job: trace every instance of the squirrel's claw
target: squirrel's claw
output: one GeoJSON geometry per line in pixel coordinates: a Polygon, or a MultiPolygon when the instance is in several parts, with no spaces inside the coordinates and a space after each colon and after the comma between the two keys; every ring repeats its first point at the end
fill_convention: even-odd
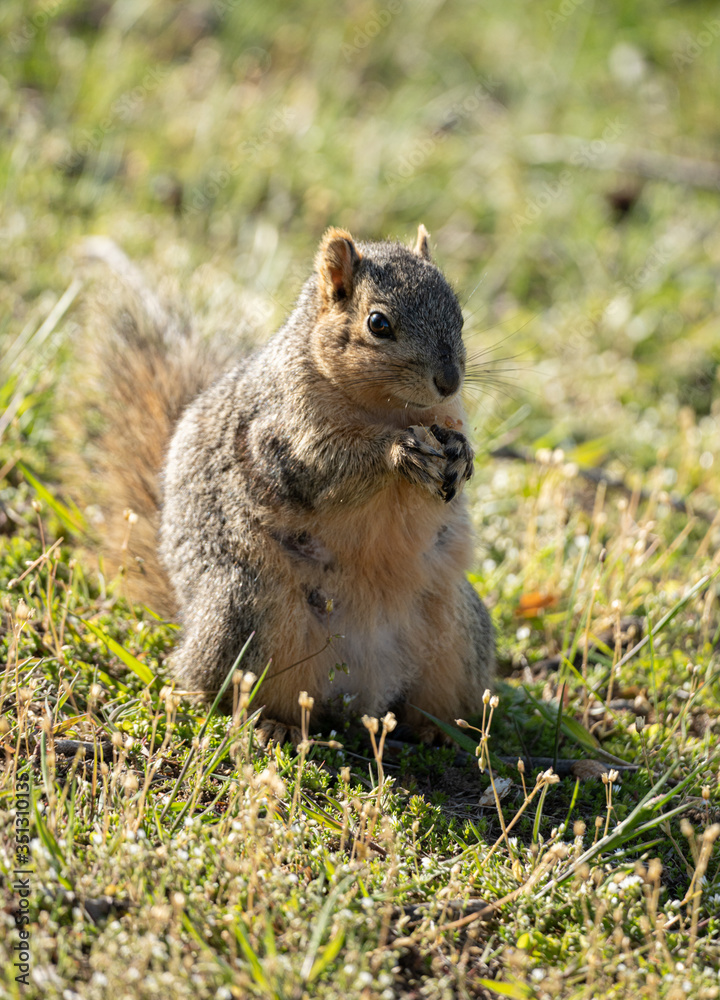
{"type": "Polygon", "coordinates": [[[472,475],[474,454],[466,438],[458,432],[435,424],[428,428],[411,426],[403,432],[393,446],[392,459],[393,465],[409,480],[430,490],[447,503],[456,496],[460,487],[472,475]]]}
{"type": "Polygon", "coordinates": [[[430,432],[443,448],[446,460],[442,497],[446,503],[451,501],[465,482],[472,476],[474,469],[473,465],[474,453],[466,438],[459,432],[435,424],[430,427],[430,432]]]}
{"type": "Polygon", "coordinates": [[[426,488],[435,493],[441,492],[443,483],[445,458],[444,454],[422,437],[424,428],[409,427],[399,434],[391,449],[391,462],[393,467],[412,483],[426,488]]]}

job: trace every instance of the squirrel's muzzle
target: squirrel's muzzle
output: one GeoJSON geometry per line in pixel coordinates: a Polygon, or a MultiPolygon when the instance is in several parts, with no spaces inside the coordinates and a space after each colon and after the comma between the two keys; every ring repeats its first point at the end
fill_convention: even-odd
{"type": "Polygon", "coordinates": [[[459,388],[461,381],[461,372],[457,365],[448,362],[443,364],[442,368],[436,373],[433,379],[434,384],[439,393],[444,397],[452,396],[459,388]]]}

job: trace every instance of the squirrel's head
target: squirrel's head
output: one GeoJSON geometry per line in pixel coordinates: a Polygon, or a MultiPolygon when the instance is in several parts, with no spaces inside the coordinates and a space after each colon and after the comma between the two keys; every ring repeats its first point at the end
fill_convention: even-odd
{"type": "Polygon", "coordinates": [[[466,354],[462,339],[463,318],[458,300],[444,276],[431,260],[426,229],[420,225],[415,246],[410,249],[398,243],[356,243],[348,232],[332,227],[322,239],[316,257],[315,293],[318,300],[318,319],[312,334],[312,356],[322,374],[366,407],[397,410],[433,408],[455,396],[463,382],[466,354]]]}

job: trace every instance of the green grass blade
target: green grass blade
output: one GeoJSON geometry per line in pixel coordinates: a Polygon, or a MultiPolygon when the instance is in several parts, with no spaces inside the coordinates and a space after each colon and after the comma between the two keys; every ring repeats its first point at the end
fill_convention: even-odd
{"type": "Polygon", "coordinates": [[[276,996],[275,991],[271,991],[271,986],[269,981],[265,974],[259,959],[252,947],[251,943],[243,925],[239,919],[235,925],[235,932],[236,938],[249,965],[252,976],[256,983],[272,997],[276,996]]]}
{"type": "Polygon", "coordinates": [[[511,1000],[529,1000],[533,996],[533,992],[528,986],[518,983],[514,984],[502,982],[494,980],[481,979],[477,981],[485,988],[498,996],[511,998],[511,1000]]]}
{"type": "MultiPolygon", "coordinates": [[[[214,712],[228,687],[236,670],[241,662],[254,635],[254,631],[246,641],[228,673],[210,708],[198,734],[197,742],[200,743],[207,729],[214,712]]],[[[165,818],[184,780],[190,764],[195,756],[196,751],[194,745],[189,751],[181,770],[161,814],[161,819],[165,818]]],[[[178,820],[176,820],[171,832],[176,828],[178,820]]],[[[266,669],[262,676],[265,676],[266,669]]]]}
{"type": "Polygon", "coordinates": [[[79,619],[86,627],[91,632],[106,645],[109,650],[145,684],[149,686],[155,683],[158,679],[146,664],[141,661],[104,632],[101,628],[83,618],[79,619]]]}
{"type": "MultiPolygon", "coordinates": [[[[301,978],[305,981],[309,981],[316,963],[316,957],[320,944],[330,920],[338,898],[355,879],[357,875],[353,874],[347,876],[332,889],[317,919],[300,972],[301,978]]],[[[364,887],[359,883],[360,888],[362,893],[364,887]]],[[[368,895],[364,891],[362,895],[368,895]]]]}
{"type": "Polygon", "coordinates": [[[311,982],[319,976],[335,960],[341,949],[345,939],[345,933],[342,928],[329,942],[315,961],[306,981],[311,982]]]}
{"type": "Polygon", "coordinates": [[[79,511],[74,512],[51,493],[49,489],[36,478],[22,462],[17,462],[17,468],[32,487],[38,496],[56,515],[66,529],[73,533],[83,535],[87,533],[87,524],[79,511]]]}
{"type": "Polygon", "coordinates": [[[649,633],[625,654],[618,662],[615,669],[622,667],[650,642],[652,638],[659,634],[664,628],[682,609],[695,595],[720,574],[720,566],[712,573],[704,576],[691,588],[680,599],[649,633]]]}
{"type": "Polygon", "coordinates": [[[462,730],[415,706],[410,706],[418,711],[424,716],[430,720],[446,735],[458,744],[463,749],[474,756],[478,745],[478,741],[473,739],[462,730]]]}

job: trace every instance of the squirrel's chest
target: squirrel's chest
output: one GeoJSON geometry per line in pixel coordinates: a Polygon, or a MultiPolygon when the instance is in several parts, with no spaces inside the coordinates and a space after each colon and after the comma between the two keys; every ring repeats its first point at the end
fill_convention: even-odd
{"type": "Polygon", "coordinates": [[[408,607],[416,603],[417,595],[438,587],[446,574],[454,578],[465,569],[470,553],[470,533],[462,499],[447,506],[433,497],[418,497],[417,490],[400,484],[363,505],[337,509],[320,517],[308,517],[300,529],[286,532],[281,541],[286,569],[305,595],[310,608],[320,619],[330,614],[337,619],[366,619],[365,625],[371,627],[373,623],[381,630],[384,619],[397,620],[408,607]]]}

